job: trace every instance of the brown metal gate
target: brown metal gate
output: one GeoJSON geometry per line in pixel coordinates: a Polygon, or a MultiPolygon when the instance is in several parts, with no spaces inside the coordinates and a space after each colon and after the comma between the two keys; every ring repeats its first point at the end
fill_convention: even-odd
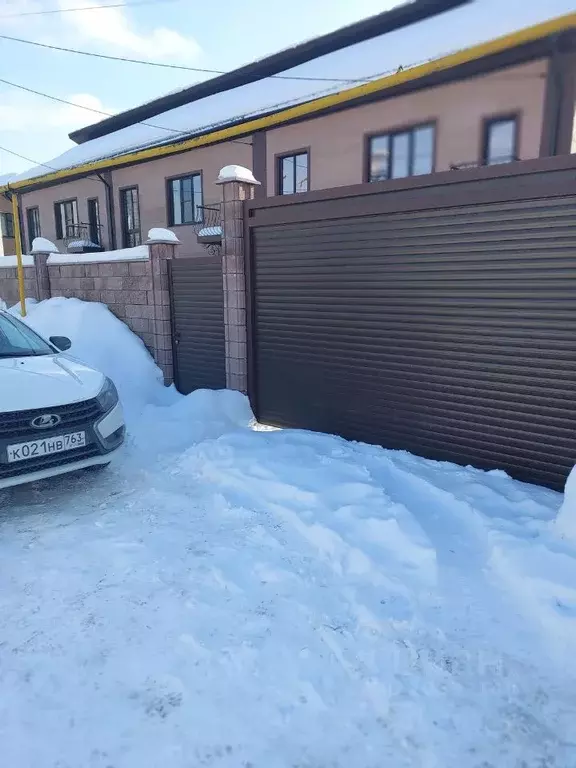
{"type": "Polygon", "coordinates": [[[170,272],[175,384],[180,392],[187,394],[199,388],[217,389],[226,388],[222,269],[220,255],[169,260],[170,272]]]}
{"type": "Polygon", "coordinates": [[[257,417],[264,422],[327,432],[435,458],[486,468],[502,468],[518,478],[560,488],[576,458],[576,162],[556,159],[438,176],[442,184],[417,179],[295,196],[288,201],[276,199],[249,203],[247,221],[252,246],[249,268],[251,337],[250,391],[257,417]]]}

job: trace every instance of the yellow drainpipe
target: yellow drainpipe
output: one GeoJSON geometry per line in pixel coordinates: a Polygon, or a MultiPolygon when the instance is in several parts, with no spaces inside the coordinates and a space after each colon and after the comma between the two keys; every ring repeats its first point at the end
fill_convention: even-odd
{"type": "Polygon", "coordinates": [[[26,311],[24,277],[22,258],[22,247],[20,225],[18,197],[16,193],[12,191],[12,206],[14,233],[17,262],[17,271],[19,295],[21,310],[21,316],[26,317],[26,311]]]}

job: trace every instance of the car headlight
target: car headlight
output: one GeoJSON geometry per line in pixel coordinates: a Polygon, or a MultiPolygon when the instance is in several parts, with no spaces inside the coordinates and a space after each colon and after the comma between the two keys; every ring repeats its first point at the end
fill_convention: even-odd
{"type": "Polygon", "coordinates": [[[111,410],[118,402],[119,398],[117,390],[113,382],[107,377],[101,390],[96,399],[101,407],[102,411],[107,412],[111,410]]]}

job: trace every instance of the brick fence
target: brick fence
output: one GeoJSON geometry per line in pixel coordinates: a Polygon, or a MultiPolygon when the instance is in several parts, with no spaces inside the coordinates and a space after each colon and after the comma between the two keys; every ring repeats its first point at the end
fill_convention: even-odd
{"type": "MultiPolygon", "coordinates": [[[[0,299],[4,300],[8,306],[15,304],[19,299],[19,291],[16,265],[15,266],[3,267],[0,271],[0,299]]],[[[36,268],[31,260],[33,265],[24,267],[24,276],[25,292],[28,297],[38,298],[39,292],[36,268]]],[[[12,264],[12,257],[2,257],[0,262],[10,259],[8,263],[12,264]]]]}
{"type": "MultiPolygon", "coordinates": [[[[175,257],[178,241],[170,230],[152,229],[146,244],[132,249],[98,254],[59,254],[51,243],[41,238],[33,242],[52,247],[52,252],[37,250],[30,256],[25,256],[25,291],[27,297],[41,300],[52,296],[71,297],[103,303],[141,338],[162,370],[167,383],[172,383],[174,376],[168,261],[175,257]]],[[[244,232],[243,221],[245,202],[254,197],[257,181],[250,170],[236,165],[222,168],[217,181],[221,188],[222,261],[226,383],[228,388],[247,392],[247,337],[244,232]]],[[[10,305],[18,302],[18,286],[14,257],[0,257],[0,298],[10,305]]]]}
{"type": "Polygon", "coordinates": [[[121,261],[78,264],[47,264],[51,296],[74,297],[87,301],[103,302],[120,319],[139,335],[149,349],[153,349],[153,326],[154,307],[149,301],[149,294],[152,290],[152,279],[150,261],[140,259],[136,261],[121,261]]]}
{"type": "MultiPolygon", "coordinates": [[[[162,370],[167,384],[173,381],[172,338],[167,260],[174,257],[178,240],[163,240],[157,237],[136,248],[101,254],[53,254],[39,253],[24,257],[25,293],[28,298],[73,297],[88,301],[102,302],[141,338],[162,370]]],[[[9,306],[16,303],[19,298],[16,266],[12,266],[12,257],[0,258],[0,296],[9,306]],[[2,264],[5,258],[10,260],[7,267],[2,264]]]]}

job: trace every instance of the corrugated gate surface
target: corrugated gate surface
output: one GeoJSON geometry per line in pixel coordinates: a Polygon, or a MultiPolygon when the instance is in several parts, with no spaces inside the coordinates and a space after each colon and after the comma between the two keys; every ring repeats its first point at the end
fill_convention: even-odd
{"type": "Polygon", "coordinates": [[[293,205],[252,202],[247,220],[251,233],[251,395],[258,419],[269,423],[313,429],[446,460],[488,468],[501,467],[518,478],[559,488],[576,459],[576,178],[556,173],[486,179],[488,169],[480,170],[480,180],[433,187],[328,200],[315,193],[293,205]]]}
{"type": "Polygon", "coordinates": [[[201,257],[176,259],[168,262],[170,266],[172,313],[174,344],[174,371],[176,387],[181,392],[186,394],[196,389],[205,388],[217,389],[226,387],[222,273],[220,256],[201,257]]]}

